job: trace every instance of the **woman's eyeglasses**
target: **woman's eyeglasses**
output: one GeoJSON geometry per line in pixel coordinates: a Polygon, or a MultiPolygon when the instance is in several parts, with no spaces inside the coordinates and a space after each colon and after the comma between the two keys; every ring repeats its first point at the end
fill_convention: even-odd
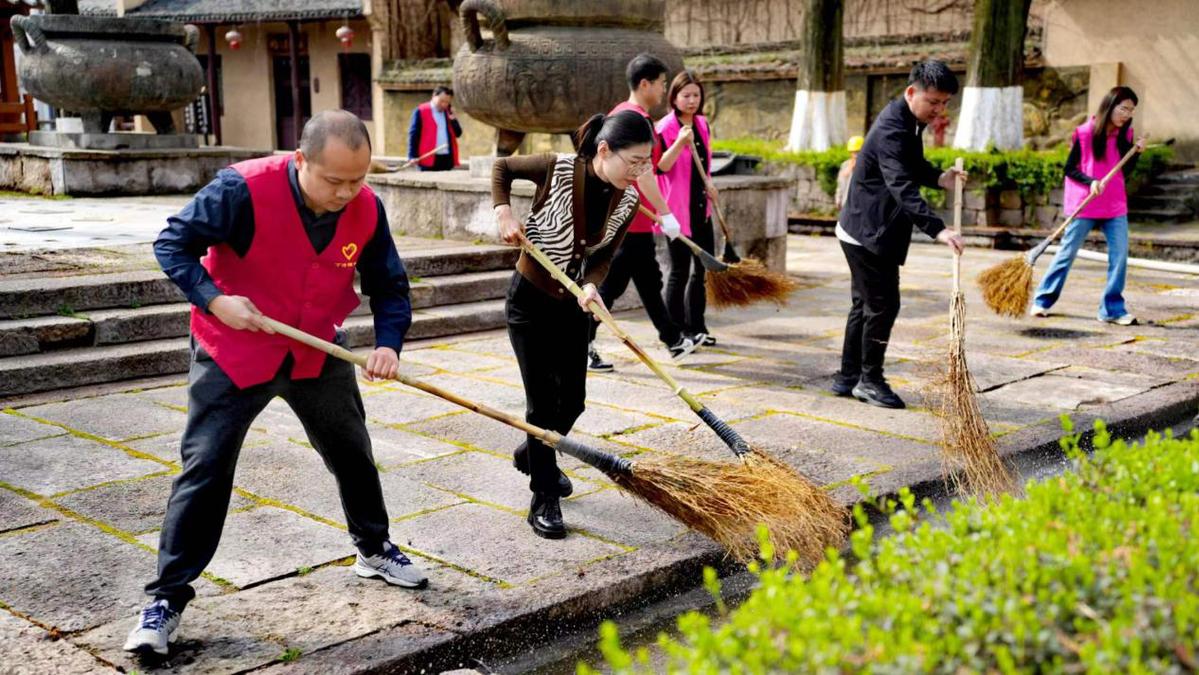
{"type": "Polygon", "coordinates": [[[636,160],[630,160],[626,158],[619,152],[612,153],[619,158],[625,163],[628,173],[633,176],[639,176],[645,173],[652,167],[652,162],[651,158],[647,158],[636,160]]]}

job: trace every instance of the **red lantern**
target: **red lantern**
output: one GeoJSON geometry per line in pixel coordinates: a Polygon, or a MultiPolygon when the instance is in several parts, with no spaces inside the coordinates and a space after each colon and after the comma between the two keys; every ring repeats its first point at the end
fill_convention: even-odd
{"type": "Polygon", "coordinates": [[[354,31],[347,25],[344,25],[338,29],[335,34],[337,38],[341,43],[345,52],[349,52],[355,35],[354,31]]]}
{"type": "Polygon", "coordinates": [[[228,31],[224,36],[231,50],[238,50],[240,47],[244,36],[235,28],[228,31]]]}

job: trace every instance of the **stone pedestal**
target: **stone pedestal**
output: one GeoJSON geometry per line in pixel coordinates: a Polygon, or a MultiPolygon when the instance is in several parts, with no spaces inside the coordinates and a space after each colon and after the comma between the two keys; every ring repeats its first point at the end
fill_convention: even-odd
{"type": "MultiPolygon", "coordinates": [[[[490,175],[473,177],[470,172],[404,172],[369,175],[368,182],[384,203],[393,233],[400,235],[440,238],[474,242],[499,242],[492,206],[490,175]]],[[[735,248],[740,255],[756,257],[773,269],[784,271],[786,258],[787,210],[792,183],[784,178],[733,175],[715,177],[735,248]]],[[[533,183],[518,180],[513,186],[511,205],[516,216],[522,219],[527,217],[534,193],[533,183]]],[[[715,223],[718,253],[722,248],[724,239],[715,223]]]]}
{"type": "Polygon", "coordinates": [[[112,150],[175,149],[193,149],[199,147],[199,136],[190,134],[106,133],[73,133],[34,131],[29,134],[29,144],[35,146],[71,149],[112,150]]]}
{"type": "MultiPolygon", "coordinates": [[[[133,195],[172,194],[194,192],[209,182],[219,170],[233,163],[270,154],[271,151],[229,147],[210,147],[182,149],[98,150],[34,146],[26,143],[0,143],[0,189],[47,195],[133,195]]],[[[147,138],[162,138],[146,134],[147,138]]]]}

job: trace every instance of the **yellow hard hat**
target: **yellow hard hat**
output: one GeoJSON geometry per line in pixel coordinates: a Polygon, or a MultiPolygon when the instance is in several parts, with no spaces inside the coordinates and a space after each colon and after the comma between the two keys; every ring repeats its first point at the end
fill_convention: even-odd
{"type": "Polygon", "coordinates": [[[858,134],[850,138],[847,143],[847,150],[850,152],[856,152],[860,151],[864,142],[864,138],[858,134]]]}

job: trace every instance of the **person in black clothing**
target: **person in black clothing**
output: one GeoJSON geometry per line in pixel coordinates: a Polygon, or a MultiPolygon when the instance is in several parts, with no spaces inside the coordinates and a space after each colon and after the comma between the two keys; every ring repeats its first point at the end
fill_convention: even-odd
{"type": "MultiPolygon", "coordinates": [[[[633,181],[651,170],[653,130],[649,122],[636,112],[626,111],[607,116],[595,115],[576,132],[577,155],[552,154],[499,158],[494,165],[492,191],[500,237],[507,243],[518,243],[522,233],[565,273],[582,286],[583,294],[578,300],[546,270],[522,251],[508,291],[506,309],[509,336],[520,368],[526,395],[526,421],[566,436],[584,410],[591,301],[605,305],[595,285],[602,280],[637,211],[639,197],[633,181]],[[527,179],[538,185],[531,212],[524,226],[513,216],[509,203],[511,183],[517,179],[527,179]]],[[[572,493],[571,482],[557,467],[554,449],[531,435],[514,451],[514,467],[529,475],[533,496],[527,520],[536,535],[556,540],[566,535],[559,499],[572,493]]]]}
{"type": "Polygon", "coordinates": [[[889,103],[873,124],[860,151],[836,231],[852,275],[852,305],[847,322],[840,369],[830,389],[839,396],[850,396],[871,404],[889,408],[902,408],[906,405],[891,389],[883,376],[883,363],[892,328],[900,308],[899,267],[905,263],[914,225],[929,236],[960,253],[963,247],[961,236],[946,227],[920,195],[920,186],[950,189],[954,185],[956,170],[940,171],[924,159],[921,135],[927,123],[943,112],[951,97],[958,92],[958,80],[943,62],[932,60],[914,65],[903,95],[889,103]]]}

